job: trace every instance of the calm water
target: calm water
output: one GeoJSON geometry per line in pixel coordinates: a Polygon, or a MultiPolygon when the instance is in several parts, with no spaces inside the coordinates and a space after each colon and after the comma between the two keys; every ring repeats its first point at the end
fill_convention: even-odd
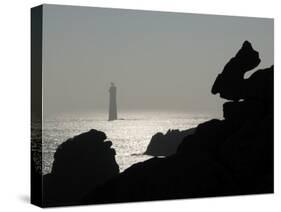
{"type": "Polygon", "coordinates": [[[105,132],[108,138],[113,143],[113,147],[116,151],[116,160],[119,165],[121,172],[133,164],[150,158],[150,156],[140,154],[145,151],[150,140],[153,135],[158,132],[165,132],[170,129],[178,129],[182,130],[194,127],[210,118],[208,115],[191,114],[181,113],[139,112],[129,112],[125,113],[119,113],[119,117],[123,120],[107,121],[107,113],[93,113],[74,115],[76,114],[66,114],[43,120],[43,173],[45,174],[51,171],[53,160],[53,156],[59,144],[60,144],[69,138],[92,129],[96,129],[105,132]]]}

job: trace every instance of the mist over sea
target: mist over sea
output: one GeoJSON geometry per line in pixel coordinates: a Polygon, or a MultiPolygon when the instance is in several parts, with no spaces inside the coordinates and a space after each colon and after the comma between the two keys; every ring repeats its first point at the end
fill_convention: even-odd
{"type": "Polygon", "coordinates": [[[116,160],[119,166],[121,172],[135,163],[149,159],[152,156],[143,155],[149,143],[152,136],[158,132],[166,133],[170,129],[176,129],[183,130],[191,128],[211,118],[211,116],[207,114],[203,114],[172,112],[159,112],[149,111],[142,112],[138,111],[136,112],[124,112],[119,113],[118,120],[112,121],[108,121],[108,114],[105,112],[93,113],[65,114],[57,115],[52,117],[44,118],[43,123],[43,142],[42,146],[43,174],[51,172],[54,154],[58,146],[69,138],[92,129],[103,131],[107,135],[107,139],[113,142],[112,148],[114,148],[116,152],[116,160]]]}

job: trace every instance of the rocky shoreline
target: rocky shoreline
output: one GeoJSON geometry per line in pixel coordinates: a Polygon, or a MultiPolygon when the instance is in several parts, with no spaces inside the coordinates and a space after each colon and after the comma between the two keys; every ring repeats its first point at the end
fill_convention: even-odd
{"type": "Polygon", "coordinates": [[[119,169],[114,157],[115,153],[110,147],[110,142],[105,142],[106,136],[103,132],[93,130],[75,137],[60,145],[56,153],[52,172],[44,177],[44,197],[47,201],[45,205],[52,206],[76,204],[109,203],[158,200],[236,195],[270,193],[274,192],[273,164],[273,66],[255,71],[248,79],[243,78],[245,73],[257,67],[260,62],[259,53],[253,49],[250,42],[245,41],[238,52],[225,66],[221,74],[219,74],[212,88],[212,92],[229,101],[223,104],[223,120],[213,119],[198,125],[195,129],[190,129],[183,131],[171,131],[166,134],[156,134],[152,139],[145,153],[155,156],[167,156],[163,158],[155,157],[146,161],[135,164],[119,174],[119,169]]]}

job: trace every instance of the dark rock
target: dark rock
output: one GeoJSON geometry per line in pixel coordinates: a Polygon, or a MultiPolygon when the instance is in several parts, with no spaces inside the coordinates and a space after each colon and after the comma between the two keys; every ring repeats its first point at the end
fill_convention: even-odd
{"type": "Polygon", "coordinates": [[[211,91],[214,94],[220,93],[220,97],[230,100],[237,101],[244,98],[243,92],[245,84],[244,74],[249,71],[256,67],[260,62],[259,53],[253,49],[251,43],[245,40],[242,47],[238,52],[235,57],[230,60],[225,66],[221,74],[218,75],[215,81],[211,91]]]}
{"type": "Polygon", "coordinates": [[[213,196],[234,194],[239,193],[231,177],[223,167],[207,155],[199,154],[195,157],[182,158],[176,155],[169,156],[165,158],[154,158],[141,163],[138,163],[129,168],[117,177],[109,181],[105,184],[99,187],[94,191],[90,193],[83,199],[82,203],[86,204],[95,203],[104,203],[160,200],[186,198],[213,196]]]}
{"type": "Polygon", "coordinates": [[[220,120],[214,119],[198,125],[195,133],[184,138],[184,139],[178,148],[177,153],[180,154],[186,155],[207,154],[216,157],[217,153],[218,146],[228,138],[234,132],[238,129],[233,123],[225,120],[220,120]]]}
{"type": "Polygon", "coordinates": [[[273,72],[274,68],[272,65],[271,67],[264,69],[257,70],[257,71],[252,74],[249,78],[245,80],[244,94],[244,98],[247,99],[252,99],[263,102],[272,106],[273,102],[273,93],[274,95],[273,88],[273,72]]]}
{"type": "Polygon", "coordinates": [[[228,102],[224,103],[223,108],[223,114],[225,119],[228,120],[240,122],[243,122],[247,120],[257,120],[263,117],[266,113],[266,104],[260,101],[252,100],[244,100],[246,101],[234,102],[228,102]]]}
{"type": "Polygon", "coordinates": [[[151,140],[144,154],[155,156],[167,156],[176,153],[178,147],[184,138],[185,137],[194,133],[196,129],[195,128],[191,128],[191,129],[181,131],[179,130],[168,130],[166,134],[160,133],[158,133],[152,136],[151,140]]]}
{"type": "Polygon", "coordinates": [[[231,171],[232,175],[239,186],[244,189],[246,193],[266,193],[273,192],[273,115],[271,114],[260,120],[249,120],[235,133],[224,142],[220,147],[220,157],[221,163],[231,171]]]}
{"type": "Polygon", "coordinates": [[[54,161],[51,173],[44,176],[43,183],[44,181],[44,200],[46,200],[46,205],[49,206],[65,205],[76,204],[86,193],[113,177],[119,173],[119,168],[115,160],[115,151],[109,147],[113,144],[109,141],[103,141],[106,139],[106,135],[102,132],[94,130],[90,130],[90,131],[74,137],[61,144],[58,148],[54,156],[54,161]]]}
{"type": "Polygon", "coordinates": [[[263,118],[266,114],[273,113],[273,66],[269,67],[271,68],[262,69],[255,72],[247,79],[243,81],[244,85],[241,91],[241,96],[245,100],[237,102],[228,102],[224,103],[223,108],[223,114],[225,119],[234,122],[238,122],[242,123],[248,120],[257,120],[263,118]]]}

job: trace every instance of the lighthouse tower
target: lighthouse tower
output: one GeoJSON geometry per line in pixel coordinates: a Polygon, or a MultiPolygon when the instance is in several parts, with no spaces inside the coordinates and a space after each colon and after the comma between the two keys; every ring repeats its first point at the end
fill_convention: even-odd
{"type": "Polygon", "coordinates": [[[116,99],[117,89],[115,85],[111,81],[111,85],[109,89],[109,119],[108,119],[109,121],[116,120],[117,118],[117,106],[116,99]]]}

